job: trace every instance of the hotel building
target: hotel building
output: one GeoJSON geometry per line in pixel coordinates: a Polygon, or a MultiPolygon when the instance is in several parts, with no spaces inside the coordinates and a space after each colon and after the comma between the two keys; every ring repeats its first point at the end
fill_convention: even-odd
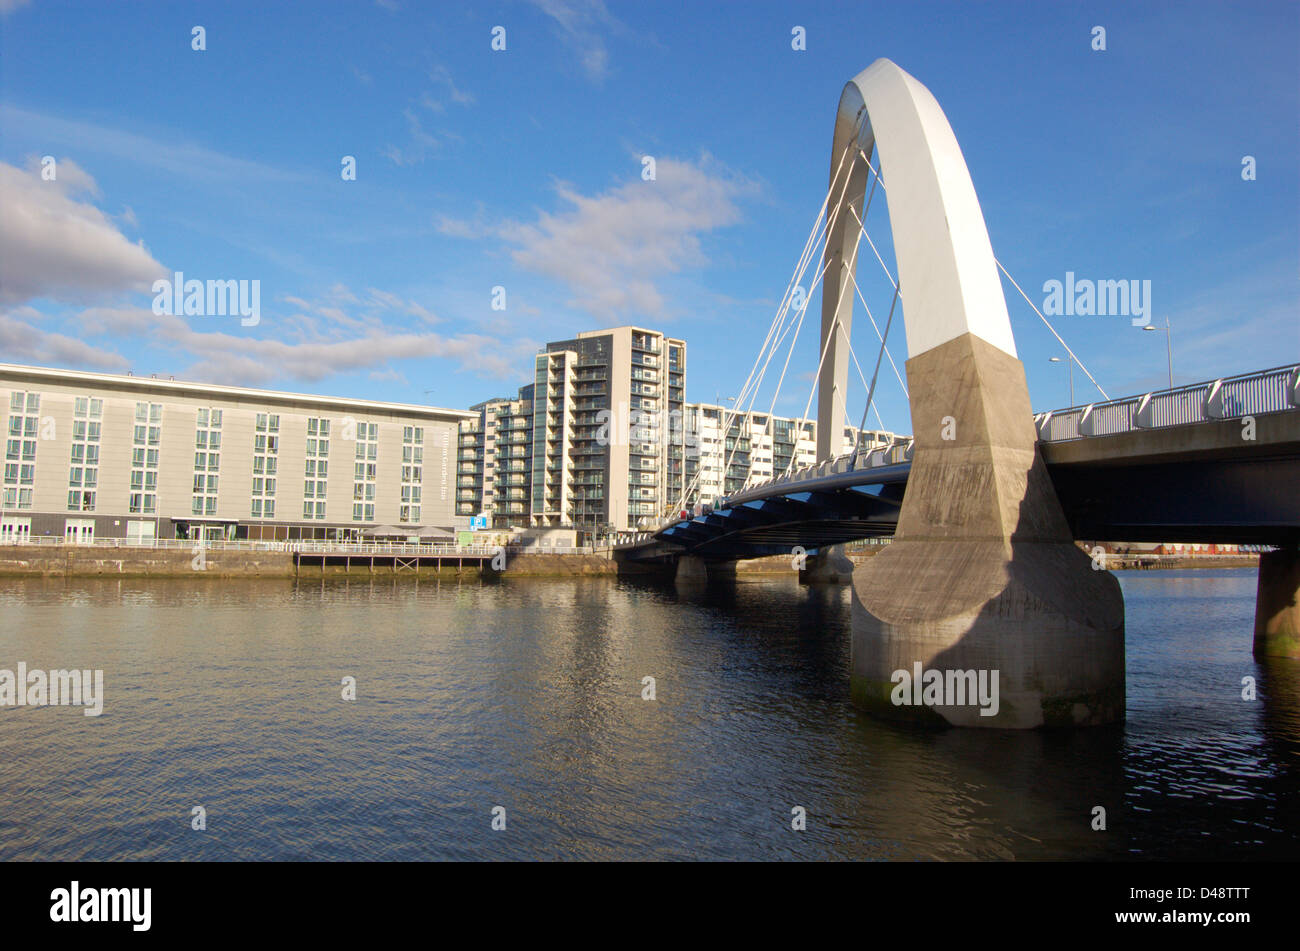
{"type": "Polygon", "coordinates": [[[455,525],[454,499],[459,426],[477,415],[459,410],[145,378],[0,364],[0,399],[8,410],[0,517],[0,543],[51,535],[78,542],[114,537],[140,542],[155,538],[256,539],[356,538],[370,535],[441,536],[455,525]]]}

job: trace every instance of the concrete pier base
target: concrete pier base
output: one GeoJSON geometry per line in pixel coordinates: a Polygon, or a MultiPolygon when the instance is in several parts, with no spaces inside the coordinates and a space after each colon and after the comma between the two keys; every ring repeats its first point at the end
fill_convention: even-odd
{"type": "Polygon", "coordinates": [[[838,545],[825,548],[816,555],[807,557],[803,567],[799,571],[798,576],[800,584],[851,584],[855,565],[846,555],[843,546],[838,545]]]}
{"type": "Polygon", "coordinates": [[[1274,656],[1300,658],[1300,549],[1291,548],[1262,553],[1259,560],[1253,654],[1259,658],[1274,656]]]}
{"type": "Polygon", "coordinates": [[[1123,719],[1125,707],[1123,596],[1113,575],[1096,569],[1072,539],[1036,443],[1023,366],[1015,357],[969,332],[911,358],[907,365],[915,440],[911,472],[894,543],[854,571],[852,619],[852,697],[857,705],[879,716],[961,726],[1007,728],[1096,725],[1123,719]]]}
{"type": "Polygon", "coordinates": [[[704,584],[710,581],[721,581],[734,580],[736,576],[736,562],[713,561],[692,555],[682,555],[677,558],[674,578],[676,583],[685,585],[704,584]]]}
{"type": "Polygon", "coordinates": [[[689,555],[682,555],[677,560],[674,579],[677,583],[696,584],[703,584],[707,582],[708,576],[707,564],[705,560],[697,556],[689,555]]]}

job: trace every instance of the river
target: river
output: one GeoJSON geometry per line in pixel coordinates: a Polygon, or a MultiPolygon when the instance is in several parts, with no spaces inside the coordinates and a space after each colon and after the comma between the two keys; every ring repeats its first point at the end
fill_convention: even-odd
{"type": "Polygon", "coordinates": [[[1250,653],[1255,581],[1254,569],[1119,572],[1127,607],[1128,718],[1124,726],[1059,733],[907,728],[869,719],[849,704],[849,594],[845,588],[803,588],[792,580],[749,580],[701,589],[602,578],[550,580],[337,580],[5,579],[0,582],[0,667],[104,669],[104,713],[88,718],[76,707],[0,707],[0,859],[943,859],[1251,859],[1300,857],[1300,668],[1288,661],[1258,665],[1250,653]],[[1242,677],[1255,678],[1257,699],[1242,699],[1242,677]],[[806,814],[806,830],[792,830],[793,809],[806,814]],[[356,700],[342,699],[347,677],[355,678],[356,700]],[[1092,828],[1097,806],[1105,810],[1105,830],[1092,828]],[[654,700],[643,699],[645,677],[654,677],[654,700]]]}

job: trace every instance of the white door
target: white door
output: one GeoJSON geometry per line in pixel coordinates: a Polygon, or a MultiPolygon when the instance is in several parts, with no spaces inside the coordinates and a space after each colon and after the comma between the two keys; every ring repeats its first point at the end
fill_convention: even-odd
{"type": "Polygon", "coordinates": [[[21,544],[30,540],[30,529],[31,521],[29,517],[6,516],[0,523],[0,544],[21,544]]]}
{"type": "Polygon", "coordinates": [[[81,545],[93,544],[95,523],[93,519],[67,519],[65,523],[65,543],[81,545]]]}
{"type": "Polygon", "coordinates": [[[127,544],[151,546],[155,536],[155,523],[151,521],[133,520],[127,523],[127,544]]]}

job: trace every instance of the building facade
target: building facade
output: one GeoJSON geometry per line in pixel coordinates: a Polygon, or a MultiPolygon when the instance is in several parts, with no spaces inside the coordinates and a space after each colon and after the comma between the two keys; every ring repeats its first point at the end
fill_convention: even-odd
{"type": "Polygon", "coordinates": [[[456,525],[454,502],[460,423],[476,416],[468,411],[144,378],[0,364],[0,397],[8,411],[0,513],[0,543],[57,535],[76,543],[111,537],[141,542],[154,538],[257,539],[356,538],[390,527],[410,537],[456,525]]]}
{"type": "Polygon", "coordinates": [[[686,343],[651,330],[631,326],[578,334],[574,339],[549,343],[535,358],[533,383],[520,389],[517,400],[497,399],[473,407],[475,418],[461,424],[457,495],[457,514],[486,516],[493,527],[574,528],[587,533],[628,530],[653,521],[670,509],[684,489],[686,343]]]}
{"type": "MultiPolygon", "coordinates": [[[[746,487],[816,462],[817,423],[761,413],[737,413],[720,405],[685,402],[686,343],[645,328],[629,326],[577,334],[576,338],[548,343],[535,357],[533,382],[519,390],[518,398],[496,398],[472,407],[472,417],[460,423],[455,512],[461,516],[483,516],[491,528],[574,529],[584,535],[638,530],[693,504],[711,504],[746,487]]],[[[844,426],[839,453],[889,446],[896,438],[892,433],[844,426]]]]}
{"type": "Polygon", "coordinates": [[[534,384],[520,388],[517,398],[495,398],[471,407],[473,417],[460,423],[460,453],[458,461],[456,512],[458,516],[484,516],[490,528],[525,527],[530,523],[531,506],[534,384]]]}
{"type": "MultiPolygon", "coordinates": [[[[686,411],[687,427],[686,480],[690,488],[685,497],[685,505],[712,504],[749,486],[813,464],[816,460],[817,424],[815,420],[790,418],[762,413],[740,413],[719,405],[690,403],[686,411]]],[[[861,451],[891,445],[897,437],[893,433],[845,426],[838,454],[851,453],[856,443],[861,451]]]]}

